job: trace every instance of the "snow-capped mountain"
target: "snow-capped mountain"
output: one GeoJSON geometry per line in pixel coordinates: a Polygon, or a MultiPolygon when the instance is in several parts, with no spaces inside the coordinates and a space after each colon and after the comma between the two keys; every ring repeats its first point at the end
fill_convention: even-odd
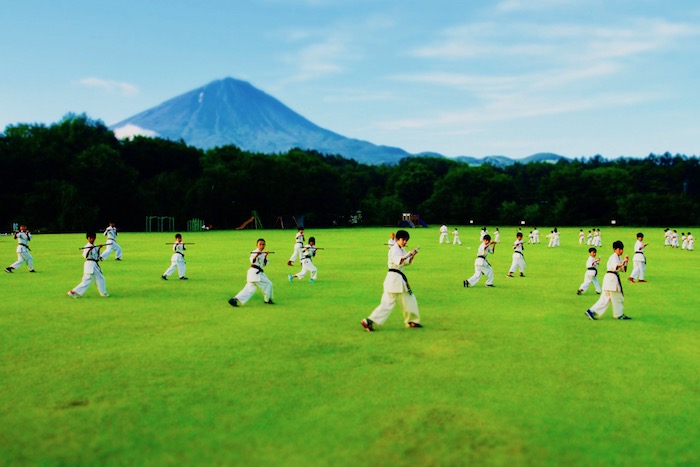
{"type": "Polygon", "coordinates": [[[312,149],[325,154],[342,156],[370,164],[395,163],[410,154],[399,148],[377,145],[364,141],[345,137],[316,125],[295,112],[274,98],[246,82],[230,78],[215,81],[171,99],[111,126],[118,138],[135,135],[156,136],[177,141],[181,139],[190,145],[205,149],[227,145],[235,145],[246,151],[266,153],[283,153],[293,148],[312,149]]]}

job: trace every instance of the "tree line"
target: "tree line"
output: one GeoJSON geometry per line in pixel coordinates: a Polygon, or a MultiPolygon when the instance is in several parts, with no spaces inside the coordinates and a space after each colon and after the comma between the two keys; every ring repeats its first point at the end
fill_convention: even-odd
{"type": "Polygon", "coordinates": [[[34,231],[73,232],[99,228],[112,220],[124,230],[144,230],[146,215],[175,217],[177,229],[184,229],[187,219],[199,218],[219,229],[236,228],[256,210],[265,228],[273,228],[279,216],[304,216],[305,225],[320,227],[343,226],[361,219],[362,226],[396,225],[405,211],[417,214],[428,224],[518,225],[524,219],[528,225],[589,226],[608,225],[614,218],[619,225],[671,226],[700,224],[700,169],[697,157],[668,154],[608,160],[598,155],[588,159],[562,160],[557,163],[532,163],[498,167],[490,165],[471,166],[443,157],[407,157],[395,165],[367,165],[336,155],[324,155],[312,150],[293,149],[283,154],[248,153],[233,145],[204,150],[164,139],[140,137],[119,141],[105,124],[84,115],[68,115],[55,124],[20,124],[8,126],[0,136],[0,231],[8,230],[13,222],[28,224],[34,231]]]}

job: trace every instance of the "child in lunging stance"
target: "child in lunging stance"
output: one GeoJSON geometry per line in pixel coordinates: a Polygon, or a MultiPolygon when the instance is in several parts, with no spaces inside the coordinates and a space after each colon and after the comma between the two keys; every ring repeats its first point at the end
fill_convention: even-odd
{"type": "Polygon", "coordinates": [[[182,235],[178,233],[175,236],[175,241],[173,244],[172,249],[174,252],[171,257],[171,266],[162,274],[162,279],[165,280],[177,269],[180,280],[187,280],[186,273],[186,263],[184,257],[184,252],[186,247],[182,240],[182,235]]]}
{"type": "Polygon", "coordinates": [[[491,242],[491,238],[489,234],[485,234],[482,240],[482,243],[479,247],[477,257],[474,264],[475,272],[473,276],[463,282],[464,287],[470,287],[475,285],[480,279],[482,275],[486,275],[486,287],[495,287],[493,284],[494,274],[493,269],[486,259],[489,253],[494,254],[495,246],[498,242],[491,242]]]}
{"type": "Polygon", "coordinates": [[[294,278],[303,279],[307,273],[310,273],[310,283],[315,283],[317,276],[317,268],[313,263],[312,258],[315,257],[317,249],[315,245],[315,237],[309,237],[309,243],[302,248],[301,259],[302,270],[298,273],[293,275],[291,274],[288,275],[289,281],[292,282],[294,278]]]}
{"type": "Polygon", "coordinates": [[[613,243],[613,253],[610,257],[607,263],[607,269],[603,280],[602,293],[598,301],[585,312],[586,316],[592,320],[596,320],[604,314],[607,309],[609,304],[612,302],[613,314],[616,319],[623,320],[628,320],[632,319],[623,313],[623,308],[624,296],[619,271],[626,271],[629,259],[629,256],[622,257],[624,250],[623,242],[618,240],[613,243]]]}
{"type": "Polygon", "coordinates": [[[600,262],[600,258],[597,258],[597,249],[594,247],[588,248],[589,256],[586,262],[586,271],[583,283],[578,287],[577,294],[580,295],[586,292],[592,282],[597,294],[601,294],[601,288],[597,279],[597,267],[600,262]]]}
{"type": "Polygon", "coordinates": [[[523,239],[523,232],[517,232],[515,241],[513,247],[512,263],[509,271],[506,277],[514,277],[513,275],[519,267],[520,269],[520,277],[524,277],[524,272],[526,265],[524,258],[523,251],[524,247],[522,237],[523,239]]]}
{"type": "Polygon", "coordinates": [[[295,241],[293,253],[287,263],[288,266],[292,266],[297,257],[302,258],[302,253],[301,251],[304,245],[304,230],[301,226],[295,236],[295,241]]]}
{"type": "Polygon", "coordinates": [[[633,270],[628,280],[633,283],[636,281],[641,282],[647,282],[644,277],[645,275],[646,258],[644,252],[645,248],[649,245],[644,243],[644,235],[640,231],[637,235],[637,239],[635,243],[635,252],[633,256],[633,270]]]}
{"type": "Polygon", "coordinates": [[[398,301],[403,313],[406,328],[421,328],[419,311],[417,301],[403,272],[404,267],[412,264],[419,247],[407,253],[405,248],[410,236],[406,230],[398,230],[396,234],[396,243],[390,250],[388,254],[388,271],[383,286],[383,293],[380,305],[376,307],[369,317],[361,321],[362,326],[369,332],[374,332],[374,324],[383,325],[389,316],[398,301]]]}
{"type": "Polygon", "coordinates": [[[85,259],[82,281],[75,287],[66,294],[70,297],[75,298],[82,297],[92,282],[95,282],[101,296],[108,297],[105,280],[99,265],[101,259],[99,250],[103,245],[95,245],[96,234],[93,231],[86,234],[87,243],[82,249],[82,254],[85,259]]]}
{"type": "Polygon", "coordinates": [[[256,249],[251,254],[249,260],[251,264],[247,272],[247,282],[244,288],[234,297],[228,301],[229,305],[236,307],[245,304],[253,295],[258,287],[263,293],[264,304],[274,304],[273,299],[273,285],[263,271],[263,266],[266,266],[268,262],[267,257],[270,252],[265,250],[266,242],[261,238],[257,240],[256,249]]]}
{"type": "Polygon", "coordinates": [[[30,273],[34,273],[33,257],[30,252],[30,248],[27,246],[32,237],[26,225],[21,225],[18,231],[14,233],[14,237],[17,241],[16,254],[17,252],[17,261],[6,268],[4,272],[11,273],[16,269],[20,267],[22,263],[26,262],[30,273]]]}
{"type": "Polygon", "coordinates": [[[122,255],[122,249],[116,240],[118,233],[116,228],[114,222],[110,222],[108,227],[105,230],[103,234],[107,238],[105,251],[101,254],[101,259],[104,260],[108,258],[113,250],[115,251],[115,261],[121,261],[122,255]]]}

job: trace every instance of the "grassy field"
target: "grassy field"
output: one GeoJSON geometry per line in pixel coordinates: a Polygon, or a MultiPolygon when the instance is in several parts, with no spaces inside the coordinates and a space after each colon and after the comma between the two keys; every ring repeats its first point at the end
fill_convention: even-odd
{"type": "MultiPolygon", "coordinates": [[[[438,228],[412,229],[409,247],[423,246],[413,265],[406,270],[420,307],[424,329],[405,329],[398,308],[380,330],[369,335],[359,323],[380,301],[386,265],[388,229],[307,230],[325,250],[318,253],[319,282],[287,282],[287,274],[301,268],[286,266],[296,231],[185,232],[189,281],[160,280],[169,263],[172,233],[121,233],[124,261],[102,263],[110,297],[100,297],[94,285],[78,300],[65,295],[81,278],[83,235],[36,235],[31,244],[37,274],[21,270],[0,276],[0,465],[283,465],[287,466],[464,465],[698,465],[700,461],[700,379],[698,293],[698,253],[663,247],[662,229],[644,229],[648,246],[647,284],[624,284],[626,322],[614,320],[610,308],[600,321],[588,321],[583,312],[598,299],[592,288],[582,297],[575,293],[584,276],[587,247],[578,245],[577,229],[562,229],[562,247],[525,246],[526,278],[506,278],[515,228],[501,228],[503,242],[489,259],[495,269],[495,288],[463,288],[462,281],[472,275],[479,230],[460,226],[463,246],[438,245],[438,228]],[[260,292],[245,306],[234,310],[226,301],[244,286],[248,255],[260,235],[275,253],[266,272],[274,284],[275,305],[264,305],[260,292]]],[[[603,270],[614,240],[623,240],[631,257],[637,228],[603,228],[603,270]]],[[[15,260],[12,237],[0,237],[0,257],[5,266],[15,260]]]]}

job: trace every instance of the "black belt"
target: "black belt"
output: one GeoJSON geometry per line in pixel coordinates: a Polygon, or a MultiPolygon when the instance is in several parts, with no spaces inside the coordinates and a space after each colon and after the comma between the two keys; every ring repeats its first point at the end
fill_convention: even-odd
{"type": "Polygon", "coordinates": [[[606,273],[616,275],[620,288],[620,292],[623,293],[622,283],[620,277],[619,273],[616,271],[606,271],[606,273]]]}
{"type": "Polygon", "coordinates": [[[176,251],[175,253],[180,254],[184,259],[184,254],[182,252],[176,251]]]}
{"type": "Polygon", "coordinates": [[[19,246],[27,248],[28,251],[31,251],[29,247],[28,246],[28,245],[20,243],[18,243],[18,247],[19,246]]]}
{"type": "Polygon", "coordinates": [[[522,252],[520,251],[516,251],[518,250],[514,251],[514,253],[520,254],[524,259],[524,256],[522,252]]]}
{"type": "Polygon", "coordinates": [[[587,267],[587,270],[591,270],[595,271],[594,277],[597,276],[597,268],[593,267],[589,267],[588,269],[587,267]]]}
{"type": "Polygon", "coordinates": [[[412,295],[412,291],[407,279],[407,278],[403,272],[397,269],[391,268],[387,271],[396,273],[400,275],[405,283],[409,294],[412,295]]]}
{"type": "Polygon", "coordinates": [[[250,267],[258,270],[257,274],[264,272],[262,268],[260,266],[253,264],[250,267]]]}

